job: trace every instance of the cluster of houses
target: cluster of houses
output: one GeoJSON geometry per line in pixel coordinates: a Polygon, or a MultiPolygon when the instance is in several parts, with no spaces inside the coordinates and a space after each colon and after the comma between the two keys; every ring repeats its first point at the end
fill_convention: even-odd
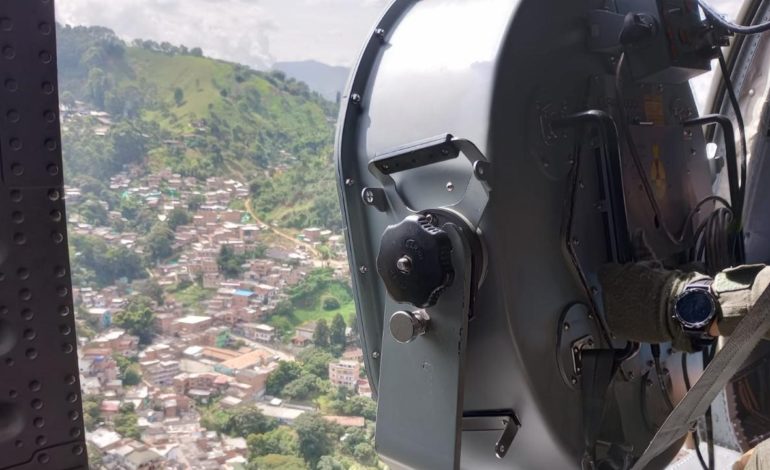
{"type": "MultiPolygon", "coordinates": [[[[330,231],[317,228],[304,229],[292,247],[270,246],[266,258],[244,257],[241,276],[228,280],[219,269],[217,258],[224,245],[237,254],[247,253],[260,245],[270,227],[254,222],[246,211],[231,208],[233,200],[244,198],[249,193],[243,184],[230,179],[210,178],[203,183],[165,171],[143,178],[130,169],[110,179],[110,187],[125,197],[157,209],[161,219],[177,207],[185,207],[196,198],[199,202],[189,223],[176,227],[173,240],[178,254],[173,261],[152,267],[150,277],[162,287],[196,283],[206,295],[193,305],[185,304],[166,291],[162,304],[152,303],[156,336],[151,346],[141,346],[138,337],[115,325],[115,318],[129,306],[137,285],[126,282],[102,288],[73,286],[73,294],[78,318],[96,332],[92,338],[81,340],[79,351],[82,390],[85,397],[96,396],[100,399],[101,426],[86,435],[89,442],[102,456],[102,466],[109,469],[204,468],[241,469],[248,455],[245,439],[220,436],[202,427],[197,407],[215,402],[223,408],[254,404],[266,415],[287,423],[314,408],[286,403],[265,395],[267,378],[281,360],[293,360],[293,352],[312,343],[315,322],[299,326],[288,346],[280,342],[275,328],[267,324],[267,316],[287,295],[287,291],[321,263],[309,247],[324,245],[344,258],[344,240],[330,231]],[[136,440],[116,433],[112,422],[126,403],[134,404],[142,437],[136,440]],[[139,385],[123,386],[120,372],[121,355],[142,373],[139,385]]],[[[340,359],[329,364],[329,380],[336,386],[345,387],[364,396],[372,396],[367,379],[361,378],[363,356],[348,330],[350,344],[340,359]]],[[[73,232],[97,236],[141,253],[140,235],[129,232],[118,233],[111,227],[95,227],[74,218],[70,227],[73,232]]],[[[363,417],[327,416],[329,420],[348,426],[365,426],[363,417]]],[[[80,198],[78,188],[67,188],[67,197],[80,198]]],[[[346,278],[345,264],[339,262],[338,277],[346,278]]],[[[123,218],[120,212],[108,212],[110,219],[123,218]]]]}

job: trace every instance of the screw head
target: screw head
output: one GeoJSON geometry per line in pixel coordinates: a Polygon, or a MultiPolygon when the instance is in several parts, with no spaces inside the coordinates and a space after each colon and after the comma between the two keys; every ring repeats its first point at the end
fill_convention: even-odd
{"type": "Polygon", "coordinates": [[[361,101],[361,95],[357,93],[354,93],[350,95],[350,101],[355,104],[359,104],[361,101]]]}
{"type": "Polygon", "coordinates": [[[453,182],[450,181],[446,183],[446,189],[448,192],[452,192],[454,190],[454,186],[453,182]]]}
{"type": "Polygon", "coordinates": [[[368,272],[368,268],[364,265],[361,265],[359,268],[359,272],[362,274],[366,274],[368,272]]]}
{"type": "Polygon", "coordinates": [[[373,351],[371,355],[373,359],[379,359],[380,357],[380,352],[378,351],[373,351]]]}
{"type": "Polygon", "coordinates": [[[375,199],[373,191],[369,190],[366,190],[364,194],[365,202],[368,204],[373,204],[375,199]]]}
{"type": "Polygon", "coordinates": [[[397,260],[396,266],[399,271],[405,274],[409,274],[412,270],[412,260],[409,256],[405,255],[397,260]]]}
{"type": "Polygon", "coordinates": [[[354,185],[354,180],[351,178],[347,178],[345,181],[345,185],[349,187],[354,185]]]}

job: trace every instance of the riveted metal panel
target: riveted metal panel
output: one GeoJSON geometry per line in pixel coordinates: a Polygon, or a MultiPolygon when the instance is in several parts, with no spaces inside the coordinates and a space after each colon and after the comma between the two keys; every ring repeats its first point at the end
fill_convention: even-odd
{"type": "Polygon", "coordinates": [[[3,0],[0,6],[0,388],[0,468],[68,468],[88,468],[82,417],[67,242],[58,107],[54,5],[52,0],[3,0]]]}

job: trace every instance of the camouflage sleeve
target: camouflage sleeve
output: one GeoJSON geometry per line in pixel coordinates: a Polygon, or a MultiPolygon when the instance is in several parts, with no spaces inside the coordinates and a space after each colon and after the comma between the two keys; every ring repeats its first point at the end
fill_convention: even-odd
{"type": "MultiPolygon", "coordinates": [[[[770,267],[763,265],[745,265],[724,270],[715,276],[712,289],[718,298],[720,309],[717,325],[721,336],[729,336],[754,304],[770,283],[770,267]]],[[[764,336],[770,340],[770,332],[764,336]]]]}

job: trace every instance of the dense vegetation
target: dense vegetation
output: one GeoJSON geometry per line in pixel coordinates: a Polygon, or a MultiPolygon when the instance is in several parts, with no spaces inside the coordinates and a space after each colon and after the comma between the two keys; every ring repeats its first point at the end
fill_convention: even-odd
{"type": "MultiPolygon", "coordinates": [[[[340,225],[331,157],[334,106],[301,82],[286,77],[280,72],[258,72],[241,65],[205,58],[201,50],[141,40],[127,44],[107,28],[58,26],[61,100],[64,105],[74,108],[76,101],[87,103],[90,108],[109,112],[112,128],[105,136],[94,137],[94,129],[100,121],[87,115],[69,119],[63,130],[63,146],[68,184],[82,187],[91,201],[104,201],[113,209],[123,212],[127,219],[142,221],[142,206],[131,208],[131,201],[118,200],[105,186],[105,179],[118,171],[126,164],[144,163],[149,170],[166,166],[178,173],[203,179],[215,175],[232,175],[249,183],[255,209],[268,220],[296,228],[317,225],[334,228],[340,225]]],[[[88,220],[103,222],[106,214],[93,205],[83,204],[88,220]]]]}

